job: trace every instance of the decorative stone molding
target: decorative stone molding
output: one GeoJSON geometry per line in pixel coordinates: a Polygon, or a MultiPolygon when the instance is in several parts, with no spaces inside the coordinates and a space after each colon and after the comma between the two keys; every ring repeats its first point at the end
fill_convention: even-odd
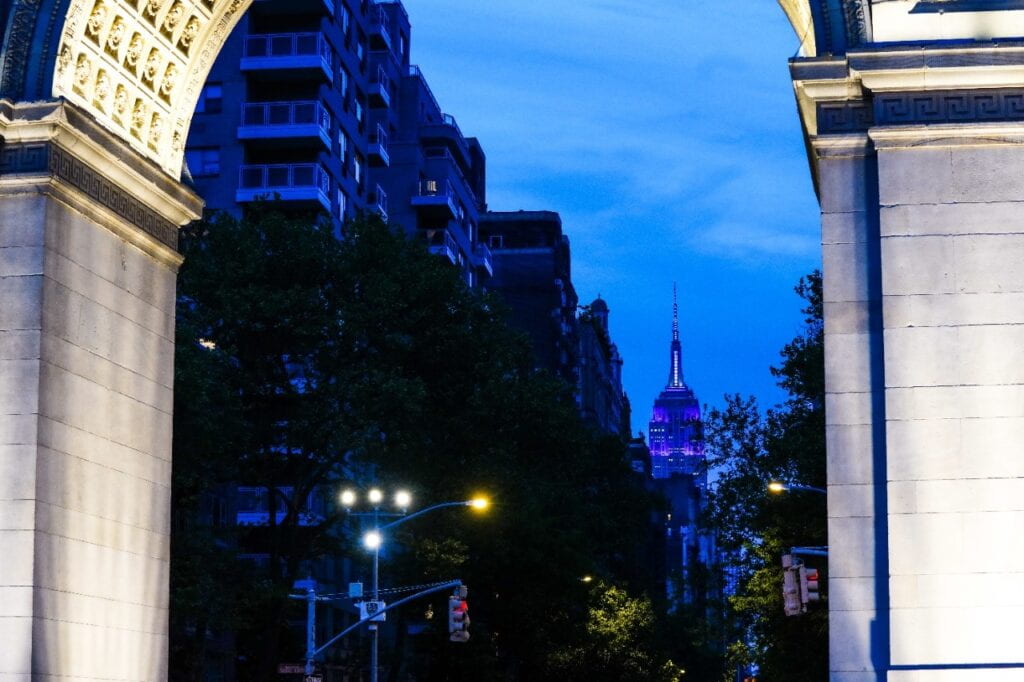
{"type": "Polygon", "coordinates": [[[971,122],[999,122],[1024,120],[1024,89],[1009,90],[992,90],[944,92],[940,91],[901,93],[887,93],[876,95],[874,99],[874,116],[877,125],[894,125],[971,122]]]}
{"type": "Polygon", "coordinates": [[[817,103],[817,125],[819,134],[842,133],[861,131],[865,131],[873,125],[875,119],[871,101],[859,100],[852,101],[827,102],[817,103]]]}
{"type": "Polygon", "coordinates": [[[70,0],[55,62],[52,95],[66,98],[94,115],[99,122],[127,142],[137,152],[157,163],[166,173],[177,179],[180,175],[183,150],[180,141],[185,138],[202,84],[223,44],[250,0],[70,0]]]}
{"type": "MultiPolygon", "coordinates": [[[[155,256],[175,265],[180,260],[176,252],[178,226],[198,218],[203,204],[194,193],[153,164],[130,150],[123,139],[100,126],[93,117],[68,102],[14,104],[0,99],[0,189],[34,186],[45,192],[54,192],[83,213],[104,213],[103,224],[155,256]]],[[[165,126],[157,112],[143,122],[149,135],[165,126]]]]}
{"type": "Polygon", "coordinates": [[[84,163],[73,154],[56,144],[34,142],[19,144],[5,144],[0,150],[0,175],[45,173],[67,183],[86,194],[91,199],[110,210],[142,230],[161,243],[173,249],[177,247],[178,226],[154,212],[130,193],[114,184],[102,173],[84,163]]]}

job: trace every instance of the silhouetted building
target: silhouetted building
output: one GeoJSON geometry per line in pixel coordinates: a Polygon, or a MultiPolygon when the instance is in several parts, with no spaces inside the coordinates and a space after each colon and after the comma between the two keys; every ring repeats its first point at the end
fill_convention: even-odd
{"type": "Polygon", "coordinates": [[[573,385],[577,383],[578,336],[576,314],[578,298],[571,279],[571,259],[569,239],[563,232],[559,214],[551,211],[519,211],[515,212],[487,212],[480,219],[480,240],[491,248],[495,275],[487,282],[487,288],[499,294],[510,309],[509,322],[516,328],[526,332],[531,339],[537,366],[546,369],[573,385]]]}
{"type": "Polygon", "coordinates": [[[628,400],[622,389],[621,376],[623,361],[609,334],[609,309],[605,301],[600,296],[578,317],[579,335],[579,378],[578,399],[581,415],[604,432],[619,435],[626,439],[630,437],[629,415],[630,411],[628,400]]]}
{"type": "Polygon", "coordinates": [[[699,402],[694,393],[685,383],[678,323],[678,308],[674,286],[673,291],[673,315],[669,378],[666,387],[655,400],[652,419],[649,425],[649,443],[652,465],[652,475],[656,478],[666,478],[673,474],[699,475],[706,483],[703,432],[699,402]]]}

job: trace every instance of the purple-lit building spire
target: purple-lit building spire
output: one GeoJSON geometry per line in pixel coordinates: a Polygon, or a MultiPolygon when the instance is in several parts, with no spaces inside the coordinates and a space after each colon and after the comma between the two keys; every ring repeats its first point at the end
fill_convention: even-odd
{"type": "Polygon", "coordinates": [[[667,386],[655,401],[652,419],[649,425],[649,440],[653,478],[667,478],[674,474],[692,475],[699,474],[703,480],[703,433],[699,401],[692,390],[685,384],[679,330],[677,290],[673,283],[673,302],[672,335],[670,347],[670,370],[667,386]]]}
{"type": "Polygon", "coordinates": [[[670,388],[680,388],[685,386],[683,379],[682,360],[681,345],[679,337],[678,309],[676,284],[673,283],[673,312],[670,373],[667,386],[670,388]]]}

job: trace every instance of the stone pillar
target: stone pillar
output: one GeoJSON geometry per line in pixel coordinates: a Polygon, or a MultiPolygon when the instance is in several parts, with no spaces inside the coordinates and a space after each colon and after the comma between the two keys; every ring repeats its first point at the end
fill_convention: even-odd
{"type": "Polygon", "coordinates": [[[181,260],[176,251],[177,227],[199,216],[201,204],[196,196],[67,102],[20,104],[0,103],[0,402],[0,681],[166,680],[175,278],[181,260]]]}
{"type": "MultiPolygon", "coordinates": [[[[985,123],[974,120],[969,123],[875,127],[870,133],[878,154],[880,200],[888,460],[889,544],[892,682],[1018,680],[1024,678],[1024,650],[1020,635],[1024,610],[1024,244],[1024,123],[985,123]]],[[[928,98],[941,106],[942,93],[928,98]]]]}
{"type": "Polygon", "coordinates": [[[831,681],[839,682],[996,682],[1024,679],[1024,653],[1019,634],[1024,615],[1024,460],[1024,140],[1024,55],[1017,46],[988,45],[873,48],[844,56],[797,60],[792,67],[810,145],[822,208],[824,256],[829,503],[831,681]]]}
{"type": "Polygon", "coordinates": [[[830,662],[833,682],[875,682],[884,666],[888,643],[887,624],[886,520],[884,503],[885,459],[881,326],[880,265],[879,261],[876,158],[865,133],[820,136],[815,142],[821,191],[826,379],[826,426],[829,496],[829,547],[830,662]]]}

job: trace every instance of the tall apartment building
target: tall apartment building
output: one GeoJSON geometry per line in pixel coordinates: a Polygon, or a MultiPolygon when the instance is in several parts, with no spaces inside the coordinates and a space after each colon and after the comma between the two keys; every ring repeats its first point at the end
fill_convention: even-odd
{"type": "Polygon", "coordinates": [[[490,253],[478,238],[479,215],[486,210],[486,158],[477,139],[465,137],[453,117],[443,112],[419,68],[410,62],[410,20],[401,2],[392,0],[256,0],[228,40],[202,90],[185,152],[187,167],[207,206],[240,214],[254,201],[276,197],[285,211],[327,213],[340,237],[345,221],[360,212],[376,212],[428,242],[430,250],[460,267],[469,285],[476,286],[492,274],[490,253]]]}
{"type": "Polygon", "coordinates": [[[652,474],[655,479],[666,478],[678,474],[690,476],[695,475],[706,479],[702,421],[699,401],[684,379],[681,346],[679,335],[678,312],[675,288],[673,288],[673,308],[672,339],[670,347],[670,369],[667,385],[655,401],[652,418],[649,424],[649,445],[651,453],[652,474]]]}
{"type": "Polygon", "coordinates": [[[623,390],[621,377],[623,361],[616,345],[611,339],[609,325],[610,311],[606,302],[599,295],[579,317],[579,378],[577,395],[581,416],[606,433],[620,435],[625,441],[631,437],[631,412],[629,400],[623,390]]]}

